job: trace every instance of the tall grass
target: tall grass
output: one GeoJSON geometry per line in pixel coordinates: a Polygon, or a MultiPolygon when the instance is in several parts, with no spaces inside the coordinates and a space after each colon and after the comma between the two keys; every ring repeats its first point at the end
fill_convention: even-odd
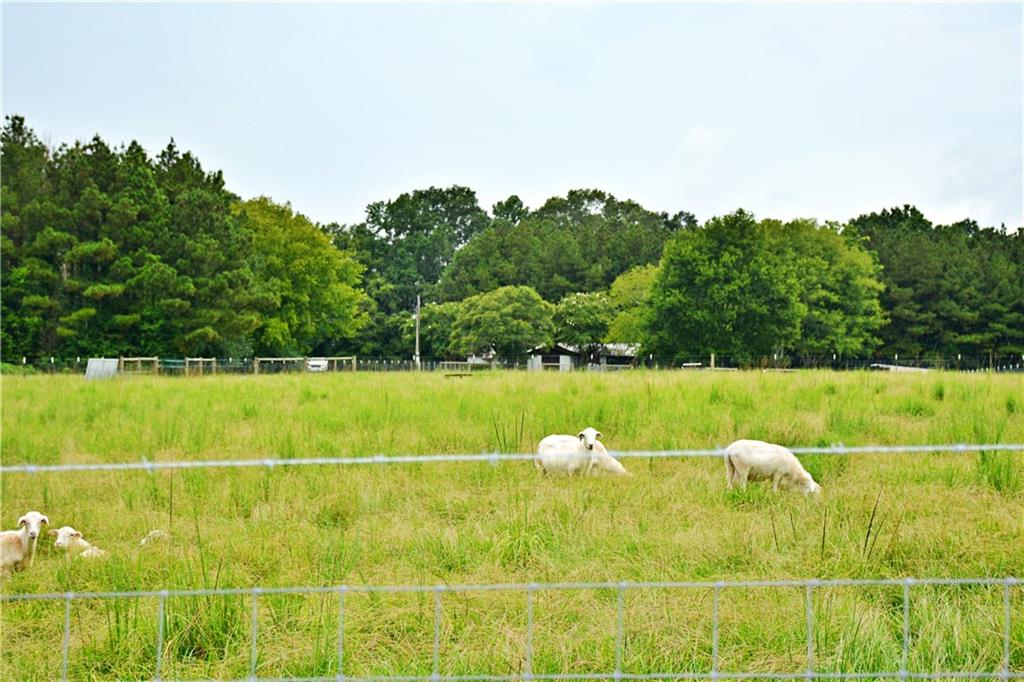
{"type": "MultiPolygon", "coordinates": [[[[728,492],[719,460],[629,460],[632,480],[540,478],[528,463],[137,472],[4,476],[0,484],[4,528],[29,508],[47,512],[55,525],[73,525],[110,554],[100,561],[67,561],[46,542],[40,545],[34,570],[15,575],[2,589],[13,592],[238,586],[784,578],[1024,575],[1024,497],[1019,454],[805,457],[825,491],[821,501],[752,487],[728,492]],[[140,548],[137,543],[152,527],[171,531],[172,541],[140,548]]],[[[500,373],[457,380],[414,374],[131,379],[88,384],[77,377],[3,377],[2,456],[6,464],[391,453],[530,451],[544,434],[597,426],[612,449],[709,447],[747,436],[795,445],[1024,441],[1019,376],[639,372],[606,376],[500,373]]],[[[1002,596],[998,590],[914,587],[910,670],[995,670],[1001,663],[1002,596]]],[[[815,664],[820,671],[898,670],[902,635],[902,590],[843,588],[816,591],[815,664]]],[[[429,595],[347,595],[345,609],[346,675],[431,674],[434,605],[429,595]]],[[[623,665],[628,672],[708,671],[711,658],[711,592],[648,591],[626,593],[623,665]]],[[[720,669],[738,671],[803,671],[807,644],[801,590],[732,588],[721,593],[720,669]]],[[[217,597],[167,600],[162,675],[168,678],[247,677],[251,613],[248,599],[217,597]]],[[[441,674],[522,672],[525,659],[525,603],[523,593],[445,594],[441,638],[441,674]]],[[[156,602],[143,600],[73,603],[70,676],[97,679],[142,679],[155,674],[156,602]]],[[[534,672],[596,672],[614,667],[615,593],[595,590],[536,594],[534,672]]],[[[332,676],[336,670],[337,599],[334,595],[263,597],[259,603],[258,674],[265,676],[332,676]]],[[[15,680],[59,677],[63,603],[5,604],[0,615],[0,678],[15,680]]],[[[1024,671],[1024,589],[1014,588],[1011,668],[1024,671]]]]}

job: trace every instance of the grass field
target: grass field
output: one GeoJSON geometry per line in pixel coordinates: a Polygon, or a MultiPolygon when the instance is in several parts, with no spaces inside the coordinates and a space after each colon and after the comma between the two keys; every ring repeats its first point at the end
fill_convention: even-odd
{"type": "MultiPolygon", "coordinates": [[[[105,559],[67,561],[47,542],[41,543],[35,566],[4,583],[4,593],[251,586],[879,577],[1024,576],[1024,462],[1020,453],[803,457],[825,492],[819,500],[757,488],[727,493],[721,460],[627,460],[634,478],[540,478],[530,463],[409,465],[61,474],[8,474],[2,479],[2,526],[10,529],[29,508],[47,513],[53,526],[72,525],[109,553],[105,559]],[[172,542],[142,551],[138,541],[154,527],[170,531],[172,542]]],[[[530,452],[542,435],[596,426],[610,449],[708,448],[747,436],[791,445],[1024,442],[1024,381],[1020,375],[631,372],[611,375],[500,373],[463,378],[406,374],[127,379],[86,384],[80,377],[3,377],[2,456],[4,464],[463,452],[530,452]]],[[[1003,589],[917,587],[912,588],[910,671],[993,671],[1002,665],[1003,589]]],[[[816,670],[873,672],[899,670],[902,635],[901,588],[834,588],[815,593],[816,670]]],[[[434,609],[431,595],[351,595],[345,600],[346,676],[431,674],[434,609]]],[[[623,669],[630,673],[710,670],[711,592],[647,590],[625,595],[623,669]]],[[[807,667],[802,589],[729,589],[721,594],[720,670],[800,673],[807,667]]],[[[248,676],[250,615],[248,599],[211,597],[167,601],[162,676],[168,678],[242,678],[248,676]]],[[[440,674],[513,674],[523,670],[526,614],[522,591],[444,596],[440,674]]],[[[537,593],[533,673],[602,672],[614,669],[616,593],[610,590],[537,593]]],[[[155,599],[73,602],[70,678],[131,679],[154,675],[155,599]]],[[[260,677],[328,676],[336,674],[337,597],[313,595],[264,597],[258,613],[260,677]]],[[[58,678],[64,602],[3,603],[0,674],[5,681],[58,678]]],[[[1011,670],[1024,673],[1024,587],[1012,590],[1011,670]]]]}

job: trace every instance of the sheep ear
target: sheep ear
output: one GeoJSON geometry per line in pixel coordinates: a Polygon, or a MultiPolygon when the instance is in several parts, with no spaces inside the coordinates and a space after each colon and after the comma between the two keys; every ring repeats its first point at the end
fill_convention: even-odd
{"type": "Polygon", "coordinates": [[[78,531],[77,531],[73,533],[72,536],[78,538],[82,537],[82,533],[78,531]]]}
{"type": "Polygon", "coordinates": [[[580,439],[583,439],[585,435],[584,432],[581,431],[578,435],[577,437],[580,439]]]}
{"type": "Polygon", "coordinates": [[[19,518],[18,523],[18,527],[25,526],[27,522],[25,517],[23,516],[19,518]]]}
{"type": "Polygon", "coordinates": [[[55,529],[52,529],[47,532],[48,536],[56,536],[58,533],[59,532],[55,529]]]}
{"type": "Polygon", "coordinates": [[[596,435],[597,438],[603,438],[603,434],[601,432],[597,432],[596,435]]]}
{"type": "Polygon", "coordinates": [[[49,522],[48,517],[44,516],[42,516],[41,521],[42,524],[49,525],[49,522]]]}

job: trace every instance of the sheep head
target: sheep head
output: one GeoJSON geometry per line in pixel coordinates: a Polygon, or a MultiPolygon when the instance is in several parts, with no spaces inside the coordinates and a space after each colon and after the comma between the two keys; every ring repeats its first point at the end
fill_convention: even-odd
{"type": "Polygon", "coordinates": [[[30,511],[18,519],[18,528],[23,527],[27,529],[29,539],[36,539],[41,531],[41,526],[49,524],[48,518],[44,515],[36,511],[30,511]]]}
{"type": "Polygon", "coordinates": [[[593,450],[594,446],[598,439],[602,437],[602,434],[592,427],[587,427],[577,435],[582,444],[583,443],[588,450],[593,450]]]}

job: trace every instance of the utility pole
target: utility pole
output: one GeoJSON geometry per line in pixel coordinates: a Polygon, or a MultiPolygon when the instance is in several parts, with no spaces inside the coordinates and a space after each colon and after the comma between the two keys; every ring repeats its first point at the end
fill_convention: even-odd
{"type": "Polygon", "coordinates": [[[418,293],[417,298],[415,321],[415,346],[414,363],[418,371],[421,367],[420,350],[420,309],[421,305],[420,296],[418,293]]]}

